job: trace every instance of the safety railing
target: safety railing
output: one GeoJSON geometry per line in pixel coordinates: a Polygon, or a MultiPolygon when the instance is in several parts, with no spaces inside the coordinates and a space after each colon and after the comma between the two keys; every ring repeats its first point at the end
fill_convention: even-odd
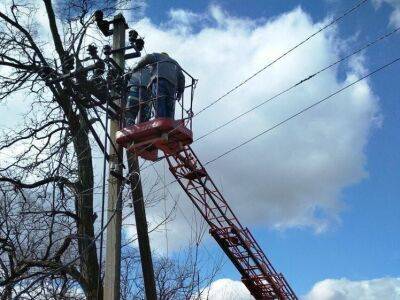
{"type": "Polygon", "coordinates": [[[192,130],[193,105],[194,97],[194,93],[198,80],[196,79],[180,66],[170,61],[160,61],[149,65],[135,72],[131,71],[127,73],[129,80],[127,88],[128,94],[127,103],[123,113],[123,118],[129,121],[126,125],[137,124],[159,117],[157,113],[157,105],[162,105],[161,103],[157,103],[164,95],[161,79],[165,79],[171,82],[173,85],[178,85],[178,79],[174,82],[160,74],[160,70],[161,64],[174,64],[176,73],[182,72],[185,84],[182,93],[178,93],[177,86],[175,86],[174,91],[173,99],[172,103],[165,103],[164,109],[171,109],[169,117],[183,120],[185,126],[192,130]],[[133,114],[134,120],[129,119],[133,114]],[[146,116],[150,112],[152,114],[146,116]],[[178,104],[179,108],[177,109],[178,104]]]}

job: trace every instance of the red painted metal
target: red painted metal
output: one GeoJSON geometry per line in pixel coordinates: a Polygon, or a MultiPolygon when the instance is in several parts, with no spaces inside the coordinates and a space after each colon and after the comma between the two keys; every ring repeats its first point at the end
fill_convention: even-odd
{"type": "Polygon", "coordinates": [[[248,229],[243,227],[195,154],[188,144],[180,150],[171,155],[167,156],[170,170],[178,182],[210,226],[210,233],[214,238],[242,275],[242,281],[246,286],[252,295],[257,299],[276,299],[293,300],[297,298],[282,274],[278,273],[274,268],[248,229]]]}
{"type": "Polygon", "coordinates": [[[124,128],[116,133],[116,142],[126,148],[130,151],[147,160],[155,161],[158,156],[158,149],[169,155],[179,150],[180,148],[193,142],[193,138],[192,131],[185,127],[185,120],[175,120],[167,118],[159,118],[124,128]]]}
{"type": "Polygon", "coordinates": [[[191,131],[184,126],[183,120],[176,121],[169,119],[155,119],[155,120],[125,128],[117,133],[116,142],[146,159],[154,160],[157,156],[157,151],[162,150],[165,154],[169,165],[169,169],[195,206],[210,226],[209,232],[214,238],[241,274],[243,282],[251,293],[256,299],[269,300],[273,299],[286,300],[297,300],[296,296],[282,274],[278,273],[274,268],[248,229],[243,227],[195,154],[189,145],[193,140],[191,131]]]}

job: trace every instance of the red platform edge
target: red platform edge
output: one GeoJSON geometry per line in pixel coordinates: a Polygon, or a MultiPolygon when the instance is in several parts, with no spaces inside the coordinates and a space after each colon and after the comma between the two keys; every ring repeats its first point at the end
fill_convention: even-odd
{"type": "Polygon", "coordinates": [[[174,153],[179,150],[182,146],[188,145],[193,142],[193,136],[192,131],[185,127],[184,120],[175,120],[167,118],[159,118],[150,121],[130,126],[122,129],[116,133],[116,142],[126,148],[130,151],[148,160],[156,160],[158,149],[162,150],[169,155],[174,153]],[[164,139],[166,135],[168,138],[164,139]]]}

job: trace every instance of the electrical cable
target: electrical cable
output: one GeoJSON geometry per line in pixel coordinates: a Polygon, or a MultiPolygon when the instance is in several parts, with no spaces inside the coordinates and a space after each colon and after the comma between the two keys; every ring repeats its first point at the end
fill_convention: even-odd
{"type": "MultiPolygon", "coordinates": [[[[243,81],[224,94],[208,105],[203,108],[198,112],[192,116],[192,119],[220,101],[221,100],[245,84],[265,70],[292,52],[299,47],[307,42],[315,36],[327,29],[346,17],[348,15],[360,8],[364,4],[369,0],[361,0],[353,6],[324,26],[312,34],[307,37],[303,40],[285,52],[271,62],[243,81]]],[[[183,124],[171,130],[167,133],[169,134],[176,130],[179,127],[183,126],[183,124]]],[[[144,149],[150,148],[155,143],[151,143],[144,149]]],[[[154,164],[161,160],[164,157],[160,157],[157,161],[152,164],[154,164]]]]}
{"type": "Polygon", "coordinates": [[[299,111],[276,124],[269,128],[263,131],[249,139],[230,149],[226,151],[214,158],[206,162],[204,165],[205,166],[223,157],[240,148],[261,136],[277,128],[307,111],[320,104],[330,99],[334,96],[338,94],[356,84],[365,79],[394,64],[400,60],[400,57],[399,57],[367,74],[356,80],[347,85],[331,94],[299,111]]]}
{"type": "Polygon", "coordinates": [[[198,112],[194,116],[198,115],[217,103],[230,94],[245,84],[265,70],[283,58],[293,51],[301,46],[317,35],[335,24],[344,18],[348,15],[355,11],[369,0],[362,0],[358,2],[354,6],[347,10],[345,12],[334,19],[329,23],[322,27],[318,30],[288,50],[259,70],[243,81],[238,84],[221,96],[203,108],[198,112]]]}
{"type": "MultiPolygon", "coordinates": [[[[292,119],[298,116],[316,106],[330,99],[341,92],[347,89],[365,79],[383,70],[399,61],[400,57],[399,57],[367,74],[356,80],[347,85],[322,99],[303,109],[271,127],[265,130],[253,137],[230,149],[226,151],[214,158],[206,162],[204,165],[205,166],[214,162],[230,153],[247,144],[259,137],[279,127],[287,122],[292,119]]],[[[175,179],[166,184],[165,186],[168,186],[178,181],[175,179]]],[[[154,193],[160,191],[163,187],[162,188],[155,190],[154,193]]],[[[149,167],[155,164],[154,163],[147,166],[149,167]]]]}
{"type": "MultiPolygon", "coordinates": [[[[306,82],[316,77],[325,71],[348,59],[372,46],[376,45],[378,43],[400,31],[400,27],[398,27],[393,30],[382,35],[371,41],[367,43],[363,46],[340,58],[336,61],[324,67],[316,72],[312,74],[307,76],[296,83],[281,91],[277,93],[273,96],[258,104],[249,109],[226,122],[218,126],[194,140],[193,143],[194,143],[208,136],[217,131],[230,124],[251,112],[259,108],[269,102],[279,97],[306,82]]],[[[162,159],[166,157],[162,156],[155,162],[151,163],[141,170],[144,170],[160,161],[162,159]]]]}
{"type": "MultiPolygon", "coordinates": [[[[90,243],[86,248],[82,250],[82,253],[77,256],[69,262],[66,264],[60,267],[50,271],[40,277],[33,282],[31,283],[33,284],[37,281],[38,281],[47,276],[49,276],[49,274],[56,274],[61,271],[71,266],[83,256],[91,247],[95,246],[95,243],[104,232],[105,230],[109,225],[117,212],[117,209],[115,209],[105,225],[96,236],[92,239],[90,243]]],[[[119,195],[122,193],[123,189],[123,184],[122,187],[120,191],[119,190],[119,195]]],[[[120,195],[116,198],[120,199],[120,195]]],[[[116,208],[118,208],[118,204],[117,203],[116,208]]],[[[99,276],[101,276],[100,273],[99,276]]]]}
{"type": "Polygon", "coordinates": [[[380,36],[374,40],[366,44],[362,47],[343,57],[342,57],[333,63],[308,76],[287,88],[264,101],[256,105],[244,112],[204,134],[198,138],[194,140],[194,142],[198,141],[226,126],[238,119],[257,109],[267,103],[277,98],[293,89],[302,84],[312,79],[317,76],[321,73],[335,66],[340,63],[361,52],[370,47],[387,38],[396,33],[400,30],[400,27],[398,27],[393,30],[385,34],[380,36]]]}

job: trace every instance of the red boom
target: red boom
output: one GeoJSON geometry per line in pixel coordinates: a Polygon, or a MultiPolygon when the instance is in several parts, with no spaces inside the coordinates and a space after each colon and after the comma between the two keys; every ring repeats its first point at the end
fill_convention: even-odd
{"type": "Polygon", "coordinates": [[[167,156],[170,170],[191,200],[210,226],[210,233],[214,238],[242,275],[242,281],[251,293],[257,299],[281,299],[293,300],[297,298],[282,274],[277,273],[264,253],[248,229],[242,226],[224,198],[215,185],[205,169],[194,153],[190,146],[185,146],[179,151],[167,156]]]}

